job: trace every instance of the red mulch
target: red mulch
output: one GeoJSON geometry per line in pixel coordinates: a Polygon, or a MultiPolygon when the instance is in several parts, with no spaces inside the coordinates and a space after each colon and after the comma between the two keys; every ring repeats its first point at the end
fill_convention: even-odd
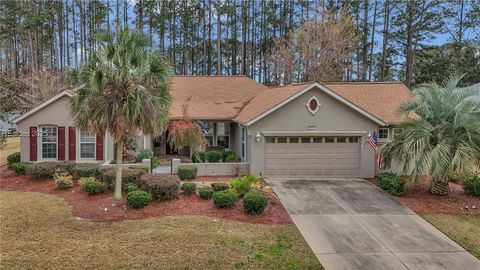
{"type": "MultiPolygon", "coordinates": [[[[405,195],[401,196],[393,196],[399,201],[411,209],[418,214],[457,214],[480,215],[480,198],[464,193],[462,185],[453,182],[449,183],[450,193],[448,196],[439,196],[429,193],[429,184],[428,180],[419,180],[411,190],[407,190],[405,195]]],[[[368,179],[372,184],[377,184],[377,179],[368,179]]]]}
{"type": "MultiPolygon", "coordinates": [[[[7,190],[37,192],[56,195],[62,198],[71,205],[73,215],[82,218],[98,221],[116,221],[134,219],[140,219],[152,217],[187,215],[201,215],[251,223],[270,224],[289,224],[293,223],[287,212],[274,194],[266,193],[269,203],[262,215],[250,215],[245,213],[241,201],[237,202],[233,208],[229,209],[217,209],[214,205],[211,199],[207,200],[202,199],[197,195],[186,196],[180,193],[179,198],[169,201],[153,202],[143,209],[136,210],[128,208],[123,200],[119,202],[113,201],[113,192],[89,196],[74,180],[74,185],[71,189],[63,190],[56,190],[54,180],[40,181],[35,181],[26,176],[17,176],[5,166],[0,166],[0,190],[7,190]]],[[[228,177],[203,177],[195,181],[217,181],[228,180],[228,177]]]]}

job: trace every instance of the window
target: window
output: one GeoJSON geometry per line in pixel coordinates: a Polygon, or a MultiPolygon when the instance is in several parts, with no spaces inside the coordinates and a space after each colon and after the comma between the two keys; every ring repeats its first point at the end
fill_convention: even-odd
{"type": "Polygon", "coordinates": [[[214,133],[213,124],[212,122],[208,122],[198,121],[198,123],[200,126],[206,139],[209,146],[213,146],[214,144],[214,133]]]}
{"type": "Polygon", "coordinates": [[[84,158],[88,159],[95,158],[95,135],[91,134],[88,130],[80,130],[79,134],[80,150],[80,158],[84,158]]]}
{"type": "Polygon", "coordinates": [[[301,139],[301,143],[310,143],[311,142],[311,138],[309,137],[302,137],[301,139]]]}
{"type": "Polygon", "coordinates": [[[56,159],[57,157],[57,128],[55,127],[42,127],[41,130],[41,142],[42,158],[47,159],[56,159]]]}
{"type": "Polygon", "coordinates": [[[336,142],[339,143],[346,143],[347,142],[347,138],[345,137],[337,137],[336,142]]]}
{"type": "Polygon", "coordinates": [[[241,156],[242,160],[245,160],[246,154],[246,128],[242,126],[241,129],[241,156]]]}
{"type": "Polygon", "coordinates": [[[275,143],[275,137],[265,137],[266,143],[275,143]]]}
{"type": "Polygon", "coordinates": [[[394,138],[399,135],[399,134],[403,132],[403,128],[393,128],[392,133],[392,138],[394,138]]]}
{"type": "Polygon", "coordinates": [[[323,137],[313,137],[313,142],[316,143],[322,143],[323,141],[323,137]]]}
{"type": "Polygon", "coordinates": [[[389,139],[389,129],[387,128],[380,128],[378,134],[378,138],[380,141],[384,141],[389,139]]]}
{"type": "Polygon", "coordinates": [[[285,137],[278,137],[277,139],[277,143],[287,143],[287,138],[285,137]]]}
{"type": "Polygon", "coordinates": [[[336,138],[332,137],[325,137],[325,143],[334,143],[334,139],[336,138]]]}
{"type": "Polygon", "coordinates": [[[356,137],[349,137],[349,143],[358,143],[358,139],[360,138],[356,137]]]}
{"type": "Polygon", "coordinates": [[[218,146],[223,146],[223,147],[228,149],[229,148],[229,144],[230,132],[229,123],[221,122],[220,123],[216,123],[216,142],[218,146]]]}
{"type": "Polygon", "coordinates": [[[297,137],[293,137],[289,138],[289,143],[299,143],[299,138],[297,137]]]}

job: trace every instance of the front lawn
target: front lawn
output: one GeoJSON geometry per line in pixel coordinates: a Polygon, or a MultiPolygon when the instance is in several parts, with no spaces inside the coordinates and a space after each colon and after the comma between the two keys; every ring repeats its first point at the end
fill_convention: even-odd
{"type": "Polygon", "coordinates": [[[293,224],[272,225],[244,223],[215,218],[199,216],[177,216],[115,222],[94,222],[73,217],[69,205],[62,199],[56,196],[30,192],[0,191],[0,240],[2,244],[0,269],[26,269],[30,268],[47,269],[157,269],[162,268],[193,269],[323,269],[317,259],[293,224]]]}
{"type": "Polygon", "coordinates": [[[441,214],[427,214],[421,216],[463,247],[480,260],[480,215],[463,215],[441,214]]]}
{"type": "Polygon", "coordinates": [[[20,150],[20,137],[9,137],[8,136],[7,141],[2,150],[0,150],[0,166],[7,164],[7,157],[11,154],[15,152],[19,152],[20,150]]]}

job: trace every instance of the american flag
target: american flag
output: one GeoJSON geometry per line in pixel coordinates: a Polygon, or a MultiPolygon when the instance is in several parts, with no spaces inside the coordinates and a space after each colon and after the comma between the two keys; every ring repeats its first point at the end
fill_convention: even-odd
{"type": "Polygon", "coordinates": [[[376,157],[375,162],[376,160],[376,164],[380,170],[381,168],[382,170],[381,157],[379,153],[377,153],[378,149],[378,141],[376,132],[374,131],[372,135],[369,135],[368,142],[373,149],[374,149],[376,157]]]}

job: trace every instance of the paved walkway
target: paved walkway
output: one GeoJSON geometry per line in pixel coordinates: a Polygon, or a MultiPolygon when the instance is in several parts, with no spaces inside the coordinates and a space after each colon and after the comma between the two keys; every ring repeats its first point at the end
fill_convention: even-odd
{"type": "Polygon", "coordinates": [[[271,179],[267,181],[273,189],[289,213],[298,228],[314,252],[326,269],[364,269],[368,270],[403,269],[444,269],[449,270],[480,269],[480,261],[419,216],[377,187],[361,179],[327,179],[305,180],[271,179]]]}

